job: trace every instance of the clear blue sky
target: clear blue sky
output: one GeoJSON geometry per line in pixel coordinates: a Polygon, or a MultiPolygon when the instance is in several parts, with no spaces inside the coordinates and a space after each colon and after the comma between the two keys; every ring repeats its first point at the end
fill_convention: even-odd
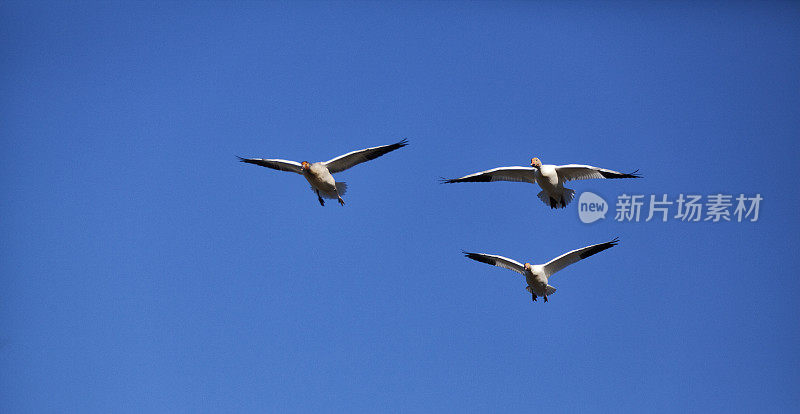
{"type": "Polygon", "coordinates": [[[792,411],[800,405],[800,257],[797,253],[800,199],[796,180],[800,150],[800,7],[797,2],[332,2],[91,2],[4,2],[0,7],[0,238],[0,412],[427,412],[634,411],[792,411]],[[536,199],[537,187],[518,183],[440,185],[436,180],[500,166],[526,165],[533,155],[554,164],[584,163],[625,171],[640,169],[644,180],[580,181],[570,187],[613,199],[620,194],[762,194],[760,218],[757,223],[580,223],[575,205],[553,212],[536,199]],[[350,184],[346,206],[320,207],[302,177],[236,162],[235,155],[319,161],[356,149],[395,142],[408,137],[410,146],[337,175],[350,184]],[[621,245],[563,270],[551,281],[559,290],[548,303],[532,303],[518,274],[465,259],[460,249],[500,254],[535,263],[618,235],[621,245]]]}

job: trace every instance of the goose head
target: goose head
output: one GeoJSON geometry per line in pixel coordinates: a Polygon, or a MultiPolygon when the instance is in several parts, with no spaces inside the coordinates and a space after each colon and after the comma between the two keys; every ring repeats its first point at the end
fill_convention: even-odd
{"type": "Polygon", "coordinates": [[[542,165],[541,161],[539,160],[540,159],[535,157],[531,159],[531,166],[536,168],[540,168],[542,165]]]}

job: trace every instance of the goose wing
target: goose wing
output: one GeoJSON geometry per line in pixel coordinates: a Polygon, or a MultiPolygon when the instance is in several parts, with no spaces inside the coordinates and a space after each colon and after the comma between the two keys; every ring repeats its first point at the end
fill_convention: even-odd
{"type": "Polygon", "coordinates": [[[405,139],[394,144],[387,145],[369,148],[350,152],[327,161],[325,164],[329,171],[332,173],[340,172],[350,168],[358,164],[377,158],[390,152],[408,145],[408,141],[405,139]]]}
{"type": "Polygon", "coordinates": [[[508,167],[501,167],[475,173],[458,178],[452,179],[443,179],[443,183],[476,182],[508,181],[517,182],[524,182],[535,183],[534,173],[535,169],[532,167],[510,166],[508,167]]]}
{"type": "Polygon", "coordinates": [[[545,273],[549,277],[560,270],[567,266],[577,262],[590,256],[610,248],[618,244],[619,240],[620,239],[616,238],[608,242],[593,245],[574,250],[561,255],[551,260],[543,266],[545,273]]]}
{"type": "Polygon", "coordinates": [[[238,157],[241,162],[253,164],[277,170],[283,171],[294,172],[302,175],[302,166],[300,163],[293,161],[278,159],[269,159],[247,158],[238,157]]]}
{"type": "Polygon", "coordinates": [[[631,173],[623,173],[607,169],[586,165],[570,164],[568,165],[556,166],[556,170],[559,177],[566,181],[588,179],[608,179],[631,178],[641,178],[641,175],[637,174],[638,170],[631,173]]]}
{"type": "Polygon", "coordinates": [[[465,256],[471,259],[481,262],[511,270],[524,275],[525,273],[523,264],[516,261],[502,256],[480,253],[473,253],[462,251],[465,256]]]}

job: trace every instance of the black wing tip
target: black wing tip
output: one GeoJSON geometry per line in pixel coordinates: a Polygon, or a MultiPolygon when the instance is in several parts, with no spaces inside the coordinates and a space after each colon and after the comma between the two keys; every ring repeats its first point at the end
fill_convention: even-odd
{"type": "Polygon", "coordinates": [[[581,254],[579,258],[584,259],[593,255],[601,252],[615,246],[619,243],[619,239],[620,238],[616,237],[608,242],[598,244],[593,246],[589,249],[581,254]]]}
{"type": "Polygon", "coordinates": [[[492,182],[492,177],[488,176],[477,176],[475,177],[464,177],[452,179],[447,179],[443,177],[439,177],[442,183],[453,183],[476,182],[492,182]]]}
{"type": "Polygon", "coordinates": [[[396,143],[392,144],[390,144],[386,146],[389,151],[392,151],[406,146],[409,144],[407,139],[403,138],[402,140],[396,143]]]}
{"type": "Polygon", "coordinates": [[[625,174],[625,178],[642,178],[644,177],[640,174],[639,173],[639,169],[636,170],[626,175],[625,174]]]}
{"type": "Polygon", "coordinates": [[[239,161],[242,162],[247,163],[249,160],[246,158],[240,156],[236,156],[239,161]]]}
{"type": "Polygon", "coordinates": [[[642,175],[638,173],[639,171],[638,169],[630,173],[620,173],[614,172],[600,171],[600,174],[605,178],[610,179],[633,178],[642,178],[642,175]]]}
{"type": "Polygon", "coordinates": [[[464,256],[470,259],[483,263],[491,265],[496,265],[496,260],[492,258],[487,257],[484,255],[480,253],[473,253],[462,250],[462,252],[464,256]]]}
{"type": "Polygon", "coordinates": [[[462,250],[462,255],[463,253],[465,257],[478,261],[483,261],[481,256],[479,253],[468,252],[464,250],[462,250]]]}
{"type": "Polygon", "coordinates": [[[408,139],[404,139],[399,142],[378,147],[371,148],[369,149],[376,150],[373,154],[366,154],[365,156],[367,160],[372,160],[382,156],[388,153],[401,148],[408,145],[408,139]]]}

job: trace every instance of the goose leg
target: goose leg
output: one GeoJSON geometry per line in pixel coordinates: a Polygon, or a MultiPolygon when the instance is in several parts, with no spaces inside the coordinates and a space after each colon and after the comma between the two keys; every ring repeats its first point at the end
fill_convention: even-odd
{"type": "Polygon", "coordinates": [[[547,302],[548,302],[547,296],[545,296],[547,295],[543,296],[545,304],[547,302]]]}
{"type": "Polygon", "coordinates": [[[345,203],[343,199],[337,194],[339,204],[343,206],[345,205],[345,203]]]}
{"type": "Polygon", "coordinates": [[[536,294],[532,292],[532,301],[535,301],[533,302],[537,301],[537,296],[536,294]]]}
{"type": "Polygon", "coordinates": [[[322,197],[320,196],[319,191],[320,190],[316,190],[316,193],[318,197],[318,200],[321,206],[324,206],[324,201],[322,197]]]}

